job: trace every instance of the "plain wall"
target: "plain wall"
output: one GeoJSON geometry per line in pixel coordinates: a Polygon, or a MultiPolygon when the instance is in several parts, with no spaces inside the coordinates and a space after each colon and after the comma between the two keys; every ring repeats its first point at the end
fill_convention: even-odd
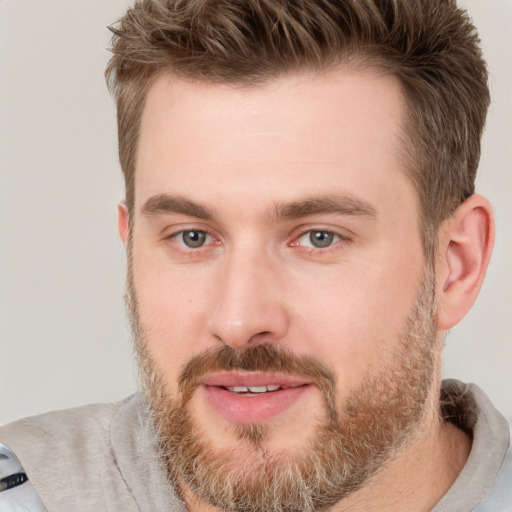
{"type": "MultiPolygon", "coordinates": [[[[86,403],[117,400],[136,390],[130,336],[123,303],[125,255],[117,234],[115,205],[124,193],[117,157],[115,111],[103,81],[103,70],[108,59],[109,33],[105,27],[125,11],[127,0],[0,0],[0,424],[24,416],[86,403]]],[[[491,199],[497,217],[497,239],[495,252],[481,296],[467,318],[448,335],[444,375],[478,383],[506,416],[512,420],[512,347],[509,323],[512,312],[512,172],[512,105],[510,85],[512,81],[512,2],[508,0],[465,0],[464,4],[479,27],[490,69],[493,100],[483,144],[478,190],[491,199]]]]}

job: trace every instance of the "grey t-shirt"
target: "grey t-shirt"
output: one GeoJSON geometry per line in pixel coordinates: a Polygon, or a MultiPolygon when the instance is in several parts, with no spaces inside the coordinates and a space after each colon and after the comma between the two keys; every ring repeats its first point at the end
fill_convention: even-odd
{"type": "MultiPolygon", "coordinates": [[[[140,395],[136,394],[117,404],[92,405],[20,420],[0,429],[0,441],[16,454],[29,478],[49,512],[156,512],[186,512],[184,505],[172,491],[159,460],[148,414],[140,395]]],[[[465,466],[452,487],[434,508],[432,512],[512,512],[512,454],[508,424],[477,386],[450,380],[443,383],[443,412],[448,419],[467,431],[473,436],[472,450],[465,466]]]]}

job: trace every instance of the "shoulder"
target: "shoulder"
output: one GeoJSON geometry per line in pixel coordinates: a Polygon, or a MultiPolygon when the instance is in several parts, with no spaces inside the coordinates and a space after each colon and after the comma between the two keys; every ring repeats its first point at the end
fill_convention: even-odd
{"type": "Polygon", "coordinates": [[[84,406],[66,410],[52,412],[19,420],[0,428],[0,441],[14,451],[24,466],[35,458],[41,458],[50,455],[53,460],[58,452],[64,454],[68,449],[75,454],[82,452],[86,455],[92,446],[99,446],[108,442],[108,435],[111,419],[119,408],[125,401],[113,404],[97,404],[84,406]]]}
{"type": "Polygon", "coordinates": [[[510,429],[507,421],[495,408],[483,391],[474,384],[467,384],[454,380],[443,381],[443,389],[441,401],[444,419],[453,423],[470,434],[472,438],[472,448],[468,459],[463,469],[451,488],[432,511],[439,512],[457,510],[470,510],[474,512],[512,512],[512,449],[510,443],[510,429]]]}
{"type": "MultiPolygon", "coordinates": [[[[497,475],[486,495],[474,512],[512,512],[512,447],[509,440],[509,445],[501,466],[497,475]]],[[[512,428],[508,435],[512,437],[512,428]]]]}
{"type": "MultiPolygon", "coordinates": [[[[32,483],[43,499],[49,510],[81,509],[82,504],[75,503],[80,499],[76,492],[77,488],[97,489],[101,493],[103,478],[108,474],[110,480],[116,480],[111,470],[116,467],[115,457],[111,448],[111,424],[118,411],[127,406],[135,409],[140,400],[137,394],[117,403],[89,405],[62,411],[58,411],[19,420],[0,428],[0,442],[14,452],[32,483]],[[81,484],[88,481],[86,486],[81,484]]],[[[93,501],[88,505],[105,500],[103,496],[89,496],[93,501]]]]}

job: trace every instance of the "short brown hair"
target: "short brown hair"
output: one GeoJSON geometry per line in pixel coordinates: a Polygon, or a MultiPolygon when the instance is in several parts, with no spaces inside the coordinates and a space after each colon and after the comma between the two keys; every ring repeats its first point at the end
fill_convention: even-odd
{"type": "Polygon", "coordinates": [[[359,65],[371,65],[395,76],[401,83],[407,103],[407,122],[403,151],[409,174],[418,192],[421,207],[420,211],[426,254],[433,255],[438,225],[462,202],[474,192],[474,182],[480,155],[480,140],[489,103],[486,66],[481,53],[477,32],[466,12],[457,7],[455,0],[138,0],[112,28],[112,57],[106,71],[107,82],[117,101],[120,163],[125,177],[128,210],[132,213],[134,202],[134,177],[138,136],[145,97],[157,77],[165,73],[201,81],[226,83],[238,86],[254,86],[288,73],[307,70],[325,70],[347,62],[359,65]]]}

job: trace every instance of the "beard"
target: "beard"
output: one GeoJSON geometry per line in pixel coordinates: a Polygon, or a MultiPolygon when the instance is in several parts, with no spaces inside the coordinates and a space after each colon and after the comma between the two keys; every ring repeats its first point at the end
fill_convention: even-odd
{"type": "Polygon", "coordinates": [[[179,496],[185,488],[199,501],[229,512],[310,512],[327,509],[363,486],[388,462],[418,435],[419,426],[425,415],[435,373],[439,339],[435,323],[436,303],[433,270],[427,267],[414,302],[393,350],[383,354],[381,367],[368,373],[358,387],[343,397],[337,397],[335,377],[331,369],[315,357],[295,355],[276,344],[263,343],[236,349],[226,345],[204,352],[192,358],[181,371],[177,392],[172,395],[167,392],[162,373],[149,354],[147,332],[141,320],[131,270],[128,277],[127,304],[135,340],[135,348],[143,391],[151,412],[162,458],[170,481],[179,496]],[[220,452],[206,429],[197,422],[190,404],[200,378],[209,372],[224,371],[238,371],[276,372],[309,378],[321,392],[324,414],[307,442],[291,451],[269,451],[264,443],[272,437],[272,428],[267,424],[247,424],[234,426],[232,448],[220,452]]]}

